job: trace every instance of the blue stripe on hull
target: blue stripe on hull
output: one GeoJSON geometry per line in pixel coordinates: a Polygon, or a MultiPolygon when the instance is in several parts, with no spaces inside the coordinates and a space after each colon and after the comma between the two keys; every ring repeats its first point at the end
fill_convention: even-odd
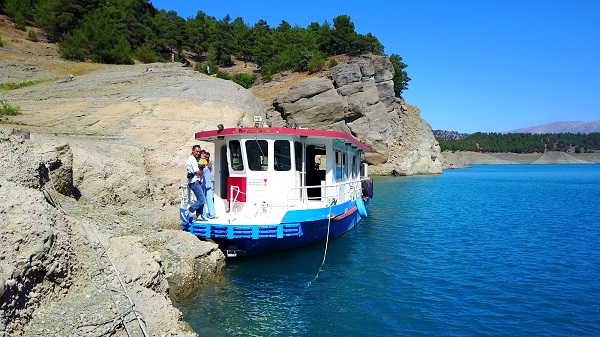
{"type": "MultiPolygon", "coordinates": [[[[218,243],[224,248],[234,244],[238,249],[244,251],[247,255],[252,255],[285,250],[311,245],[321,242],[325,242],[327,235],[328,219],[322,219],[320,220],[305,222],[300,224],[303,234],[302,236],[293,236],[282,238],[240,239],[222,240],[214,239],[218,243]]],[[[329,238],[331,239],[342,235],[354,227],[360,219],[358,212],[355,213],[339,221],[330,220],[329,229],[329,238]]]]}
{"type": "Polygon", "coordinates": [[[310,245],[325,241],[327,237],[327,231],[329,223],[329,239],[334,238],[342,235],[355,226],[361,218],[357,210],[339,220],[328,220],[328,216],[332,217],[347,213],[354,207],[356,201],[349,201],[343,204],[325,208],[317,209],[288,211],[280,224],[248,225],[211,224],[204,222],[189,223],[185,221],[182,222],[182,229],[202,238],[209,238],[215,241],[225,250],[232,245],[243,251],[248,255],[253,255],[296,248],[310,245]]]}

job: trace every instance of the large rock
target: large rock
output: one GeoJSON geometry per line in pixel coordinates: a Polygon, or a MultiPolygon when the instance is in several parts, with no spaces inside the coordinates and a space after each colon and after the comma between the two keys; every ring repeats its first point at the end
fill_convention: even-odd
{"type": "MultiPolygon", "coordinates": [[[[18,335],[23,325],[29,321],[42,300],[55,297],[71,288],[73,272],[78,264],[78,260],[71,247],[71,229],[61,214],[46,202],[44,194],[38,190],[22,186],[0,177],[0,317],[0,327],[9,335],[18,335]]],[[[11,157],[3,153],[2,158],[11,157]]]]}
{"type": "Polygon", "coordinates": [[[12,129],[11,131],[5,130],[0,130],[0,151],[6,154],[0,162],[0,174],[6,179],[30,188],[39,189],[48,185],[63,195],[72,196],[74,191],[73,182],[73,155],[69,145],[63,142],[55,143],[41,142],[37,140],[31,140],[30,131],[23,129],[12,129]]]}
{"type": "Polygon", "coordinates": [[[175,301],[179,301],[189,296],[215,279],[215,275],[217,275],[225,268],[225,257],[217,245],[211,242],[201,241],[192,234],[178,230],[166,230],[150,234],[145,240],[147,247],[151,247],[159,253],[162,259],[170,287],[170,295],[175,301]]]}
{"type": "Polygon", "coordinates": [[[439,156],[440,149],[428,124],[420,118],[418,109],[410,107],[394,95],[393,78],[394,74],[393,67],[388,57],[371,55],[362,55],[349,58],[348,63],[340,64],[330,69],[327,78],[312,78],[301,81],[279,93],[273,102],[273,107],[289,125],[293,122],[299,126],[323,129],[331,129],[351,133],[371,148],[371,152],[364,155],[364,159],[372,165],[371,173],[385,175],[391,174],[402,175],[442,173],[442,165],[439,156]]]}
{"type": "Polygon", "coordinates": [[[337,93],[330,80],[322,78],[311,78],[300,82],[281,93],[276,97],[273,103],[277,110],[283,112],[283,118],[290,123],[295,122],[299,127],[321,128],[325,128],[334,123],[341,121],[346,117],[343,99],[337,93]]]}

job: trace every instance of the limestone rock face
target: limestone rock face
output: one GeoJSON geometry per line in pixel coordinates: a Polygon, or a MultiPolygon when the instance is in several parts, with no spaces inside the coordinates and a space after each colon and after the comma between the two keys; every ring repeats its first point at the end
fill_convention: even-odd
{"type": "MultiPolygon", "coordinates": [[[[163,229],[148,221],[146,211],[122,207],[111,210],[108,203],[90,202],[62,196],[58,192],[68,195],[73,191],[72,164],[73,156],[68,143],[50,141],[35,134],[30,138],[28,133],[0,129],[0,244],[0,336],[14,336],[87,335],[95,329],[97,322],[111,322],[117,312],[123,313],[129,329],[149,330],[151,336],[197,336],[182,320],[182,314],[172,306],[170,291],[174,290],[173,297],[181,298],[192,293],[224,267],[224,257],[216,244],[199,240],[189,233],[163,229]],[[135,323],[138,312],[145,323],[135,323]],[[172,288],[169,282],[175,282],[172,288]]],[[[115,173],[112,169],[104,171],[102,156],[96,155],[85,170],[110,177],[115,173]]]]}
{"type": "Polygon", "coordinates": [[[6,179],[29,188],[39,189],[50,183],[50,187],[62,194],[68,196],[72,196],[74,191],[73,184],[73,155],[68,143],[48,143],[34,142],[30,141],[30,135],[28,131],[20,129],[14,129],[10,132],[4,130],[0,130],[0,144],[1,150],[7,154],[0,163],[0,169],[6,179]],[[29,143],[30,146],[24,145],[29,143]]]}
{"type": "Polygon", "coordinates": [[[225,257],[217,245],[204,241],[198,240],[198,238],[187,232],[171,230],[156,232],[151,234],[146,238],[148,246],[155,248],[165,262],[164,266],[169,282],[170,287],[169,294],[174,300],[179,301],[189,296],[198,290],[203,286],[215,280],[215,275],[219,274],[225,267],[225,257]]]}
{"type": "Polygon", "coordinates": [[[300,82],[290,88],[287,92],[290,95],[278,95],[274,102],[274,105],[278,111],[284,111],[285,119],[296,122],[298,125],[309,126],[312,128],[326,128],[330,125],[344,120],[345,114],[344,102],[339,94],[338,95],[331,81],[323,78],[311,78],[300,82]]]}
{"type": "Polygon", "coordinates": [[[438,174],[442,172],[439,147],[428,124],[420,118],[418,109],[407,104],[400,98],[395,97],[393,85],[394,68],[387,56],[363,55],[349,58],[348,63],[340,64],[330,69],[327,78],[311,78],[301,81],[279,93],[273,101],[273,107],[288,125],[294,122],[300,127],[335,130],[350,133],[372,148],[370,152],[363,157],[371,166],[371,173],[379,175],[395,175],[438,174]]]}

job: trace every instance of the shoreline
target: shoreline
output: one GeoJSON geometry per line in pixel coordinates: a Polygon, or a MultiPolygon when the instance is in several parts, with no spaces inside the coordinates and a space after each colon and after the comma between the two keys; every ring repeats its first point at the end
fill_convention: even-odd
{"type": "Polygon", "coordinates": [[[473,164],[509,164],[579,164],[600,164],[600,153],[569,153],[554,151],[542,153],[521,154],[515,153],[484,153],[465,151],[458,151],[452,152],[444,150],[441,154],[444,169],[466,168],[473,164]]]}

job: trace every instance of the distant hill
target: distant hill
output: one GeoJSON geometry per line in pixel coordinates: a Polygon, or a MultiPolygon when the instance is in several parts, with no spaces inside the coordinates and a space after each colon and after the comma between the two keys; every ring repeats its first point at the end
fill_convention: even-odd
{"type": "Polygon", "coordinates": [[[600,120],[591,122],[571,121],[561,121],[552,123],[529,127],[512,130],[507,133],[528,133],[537,134],[560,133],[583,133],[585,134],[593,132],[600,132],[600,120]]]}

